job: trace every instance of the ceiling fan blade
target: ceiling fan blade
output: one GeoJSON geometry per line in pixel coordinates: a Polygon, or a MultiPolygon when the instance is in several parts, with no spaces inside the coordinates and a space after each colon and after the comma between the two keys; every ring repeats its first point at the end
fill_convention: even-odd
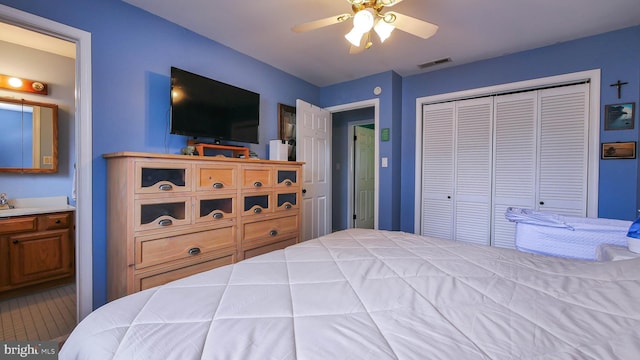
{"type": "Polygon", "coordinates": [[[334,16],[309,22],[293,26],[291,30],[295,32],[304,32],[314,30],[323,27],[339,23],[349,19],[353,15],[346,13],[344,14],[336,15],[334,16]]]}
{"type": "Polygon", "coordinates": [[[383,5],[385,7],[390,7],[394,6],[403,1],[404,0],[378,0],[378,3],[383,5]]]}
{"type": "Polygon", "coordinates": [[[391,14],[395,15],[396,19],[391,24],[400,30],[404,31],[413,35],[426,39],[434,35],[438,29],[438,26],[434,24],[418,19],[405,15],[395,12],[386,12],[385,15],[391,14]]]}

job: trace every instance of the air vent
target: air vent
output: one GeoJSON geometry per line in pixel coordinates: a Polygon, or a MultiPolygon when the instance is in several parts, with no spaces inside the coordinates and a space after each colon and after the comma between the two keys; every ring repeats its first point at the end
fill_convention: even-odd
{"type": "Polygon", "coordinates": [[[429,62],[424,63],[417,66],[421,69],[424,69],[430,67],[442,64],[447,63],[452,61],[451,58],[444,58],[442,59],[436,60],[429,62]]]}

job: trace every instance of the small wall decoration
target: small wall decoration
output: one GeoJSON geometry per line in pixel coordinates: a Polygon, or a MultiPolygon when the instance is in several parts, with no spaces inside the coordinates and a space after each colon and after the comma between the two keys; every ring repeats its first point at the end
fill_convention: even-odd
{"type": "Polygon", "coordinates": [[[605,130],[620,130],[633,129],[634,125],[635,103],[625,103],[617,104],[605,105],[605,130]]]}
{"type": "Polygon", "coordinates": [[[286,141],[289,147],[288,161],[296,161],[296,108],[292,106],[282,104],[278,103],[278,118],[279,136],[280,140],[286,141]]]}
{"type": "Polygon", "coordinates": [[[601,158],[604,159],[636,159],[636,142],[634,141],[632,142],[624,142],[602,143],[601,158]]]}

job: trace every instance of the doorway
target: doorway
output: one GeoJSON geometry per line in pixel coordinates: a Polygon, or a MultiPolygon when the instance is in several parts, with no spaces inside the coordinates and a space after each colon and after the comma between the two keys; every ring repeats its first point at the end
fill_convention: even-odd
{"type": "Polygon", "coordinates": [[[355,122],[360,124],[350,123],[350,134],[349,138],[352,140],[350,144],[349,187],[349,193],[352,194],[352,223],[350,227],[357,228],[370,229],[374,229],[374,196],[375,182],[374,171],[375,161],[374,156],[375,142],[375,126],[373,122],[365,121],[355,122]]]}
{"type": "Polygon", "coordinates": [[[76,313],[77,321],[83,320],[93,309],[92,221],[92,153],[91,58],[91,34],[87,32],[0,4],[0,22],[5,23],[72,42],[76,44],[75,89],[75,107],[74,111],[75,127],[75,190],[77,196],[75,216],[76,232],[76,302],[77,306],[76,313]]]}
{"type": "MultiPolygon", "coordinates": [[[[333,125],[332,166],[332,185],[333,209],[332,230],[337,231],[354,227],[353,215],[354,211],[354,161],[352,145],[353,145],[353,125],[372,124],[373,129],[379,129],[379,98],[325,108],[331,112],[333,125]],[[352,116],[359,113],[357,117],[352,116]]],[[[374,229],[378,229],[378,200],[379,164],[376,160],[379,156],[379,132],[373,130],[373,181],[372,204],[373,216],[372,220],[374,229]]]]}

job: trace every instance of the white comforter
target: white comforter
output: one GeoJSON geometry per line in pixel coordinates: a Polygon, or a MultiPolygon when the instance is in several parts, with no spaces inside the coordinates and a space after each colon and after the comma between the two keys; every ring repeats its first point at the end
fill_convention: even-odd
{"type": "Polygon", "coordinates": [[[424,237],[406,233],[368,230],[347,230],[221,268],[199,274],[114,301],[95,311],[79,324],[63,347],[60,359],[411,359],[640,359],[640,259],[601,263],[548,257],[507,250],[424,237]]]}

